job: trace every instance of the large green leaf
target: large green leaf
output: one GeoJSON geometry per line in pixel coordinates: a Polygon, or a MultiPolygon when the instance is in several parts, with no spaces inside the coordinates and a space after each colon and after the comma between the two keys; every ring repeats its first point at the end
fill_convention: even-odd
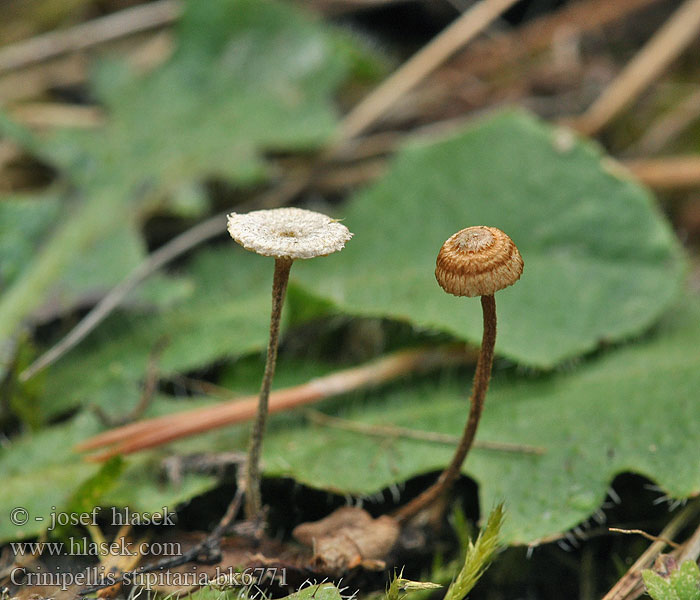
{"type": "Polygon", "coordinates": [[[59,214],[60,208],[60,200],[54,193],[35,196],[11,196],[2,198],[0,202],[0,289],[4,289],[12,283],[31,260],[33,255],[50,226],[59,214]]]}
{"type": "Polygon", "coordinates": [[[248,253],[230,241],[220,248],[200,252],[188,265],[188,293],[170,306],[152,314],[117,314],[112,316],[87,340],[69,356],[52,366],[46,374],[42,413],[47,416],[56,415],[79,404],[98,404],[113,411],[126,411],[137,402],[151,355],[157,347],[164,345],[162,355],[155,361],[162,377],[204,367],[218,360],[264,348],[268,337],[273,260],[248,253]]]}
{"type": "MultiPolygon", "coordinates": [[[[490,390],[478,439],[545,446],[544,456],[476,450],[469,456],[464,470],[479,483],[482,508],[504,500],[508,513],[503,536],[510,542],[526,543],[564,531],[589,517],[602,503],[611,480],[620,472],[636,472],[653,480],[671,497],[684,498],[700,493],[700,463],[697,457],[697,425],[700,415],[697,391],[700,387],[700,304],[696,298],[667,317],[657,332],[638,343],[602,354],[573,372],[565,372],[524,379],[508,374],[496,377],[490,390]]],[[[416,475],[444,468],[451,456],[452,448],[403,438],[391,441],[335,429],[318,427],[274,427],[274,417],[265,445],[264,457],[268,475],[288,476],[314,487],[356,494],[369,494],[416,475]]],[[[391,424],[460,435],[466,417],[469,382],[452,380],[435,385],[417,385],[370,397],[341,412],[343,417],[368,423],[391,424]]]]}
{"type": "Polygon", "coordinates": [[[458,229],[473,225],[494,225],[511,235],[526,262],[523,277],[516,285],[496,294],[499,318],[498,352],[520,363],[545,369],[595,348],[601,343],[622,339],[652,324],[678,292],[683,269],[680,247],[667,223],[660,216],[649,193],[632,180],[611,171],[597,147],[545,125],[524,114],[509,112],[489,119],[439,142],[414,144],[399,153],[386,176],[356,197],[346,211],[344,223],[356,234],[351,245],[332,262],[300,266],[294,275],[321,297],[331,299],[343,310],[351,313],[387,316],[442,330],[476,343],[481,338],[480,302],[447,295],[440,290],[433,277],[436,255],[443,241],[458,229]]]}
{"type": "MultiPolygon", "coordinates": [[[[74,504],[73,494],[83,481],[94,487],[94,478],[100,470],[99,466],[85,461],[72,450],[77,441],[97,432],[99,428],[96,417],[88,414],[83,414],[67,423],[49,428],[35,434],[19,436],[4,448],[0,460],[3,485],[0,494],[0,541],[33,537],[52,525],[52,514],[67,510],[74,504]],[[16,524],[22,513],[15,513],[15,524],[12,520],[12,511],[17,508],[26,509],[27,524],[16,524]]],[[[173,511],[177,503],[190,498],[213,485],[213,478],[186,474],[183,480],[177,483],[162,480],[156,475],[159,471],[156,454],[131,458],[118,482],[105,487],[97,505],[129,506],[135,512],[143,511],[154,512],[166,505],[173,511]]]]}
{"type": "MultiPolygon", "coordinates": [[[[120,281],[145,259],[146,249],[140,234],[125,222],[117,225],[111,236],[95,239],[80,260],[69,265],[61,278],[53,287],[43,309],[50,317],[74,307],[77,302],[91,302],[94,297],[120,281]]],[[[17,196],[3,198],[0,202],[0,290],[8,287],[20,276],[23,270],[30,268],[35,254],[50,231],[52,226],[61,213],[67,200],[58,190],[35,196],[17,196]]],[[[162,305],[171,302],[184,292],[183,286],[174,279],[158,274],[129,296],[129,301],[138,301],[141,305],[155,301],[162,305]]]]}
{"type": "Polygon", "coordinates": [[[56,137],[47,151],[80,181],[108,180],[123,177],[133,184],[172,189],[176,184],[205,175],[222,175],[243,183],[263,175],[263,152],[272,149],[307,148],[319,145],[333,133],[336,115],[330,99],[346,70],[345,57],[337,51],[330,32],[293,7],[282,3],[251,0],[215,0],[207,2],[187,2],[179,28],[178,47],[171,61],[152,73],[137,76],[122,61],[101,64],[94,79],[96,94],[107,108],[110,119],[103,132],[75,131],[56,137]]]}

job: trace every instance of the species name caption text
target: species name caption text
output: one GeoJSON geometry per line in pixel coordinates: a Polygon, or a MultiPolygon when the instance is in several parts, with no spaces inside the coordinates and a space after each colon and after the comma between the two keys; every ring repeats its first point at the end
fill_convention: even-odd
{"type": "MultiPolygon", "coordinates": [[[[261,567],[235,570],[231,567],[224,569],[216,567],[213,574],[198,571],[196,566],[190,571],[126,572],[118,575],[102,565],[79,572],[62,572],[58,566],[55,571],[42,570],[41,566],[35,566],[31,572],[16,566],[10,573],[10,580],[13,585],[49,586],[59,588],[65,592],[70,586],[93,587],[91,586],[107,587],[115,585],[119,581],[123,585],[141,587],[151,589],[157,586],[178,587],[208,586],[221,590],[233,588],[249,589],[261,585],[266,581],[274,581],[281,586],[286,586],[286,568],[261,567]]],[[[238,598],[250,598],[250,594],[246,593],[238,598]]]]}

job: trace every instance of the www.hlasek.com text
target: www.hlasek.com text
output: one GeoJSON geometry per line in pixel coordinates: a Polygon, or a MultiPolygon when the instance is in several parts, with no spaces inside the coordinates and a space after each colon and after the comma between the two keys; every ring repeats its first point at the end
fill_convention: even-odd
{"type": "Polygon", "coordinates": [[[69,537],[67,542],[14,542],[9,545],[14,556],[64,556],[68,555],[77,556],[93,556],[97,557],[106,555],[119,556],[141,556],[145,555],[158,556],[180,556],[182,552],[180,542],[133,542],[123,537],[113,542],[95,542],[85,537],[79,538],[69,537]]]}

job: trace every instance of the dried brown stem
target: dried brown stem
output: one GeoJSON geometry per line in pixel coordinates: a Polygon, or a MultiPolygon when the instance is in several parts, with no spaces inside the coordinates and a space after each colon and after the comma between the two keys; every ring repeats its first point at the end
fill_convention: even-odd
{"type": "MultiPolygon", "coordinates": [[[[635,562],[624,575],[603,598],[603,600],[628,600],[639,597],[643,592],[643,584],[641,578],[641,570],[650,567],[666,545],[664,541],[655,541],[649,547],[635,562]]],[[[687,506],[672,519],[659,535],[659,539],[671,539],[690,521],[700,512],[700,503],[694,502],[687,506]]]]}
{"type": "Polygon", "coordinates": [[[695,122],[700,118],[700,88],[696,88],[690,94],[652,123],[644,133],[642,137],[625,152],[626,155],[648,156],[656,154],[677,138],[695,122]]]}
{"type": "Polygon", "coordinates": [[[0,51],[0,73],[11,71],[68,53],[81,50],[116,39],[167,25],[180,16],[181,4],[174,0],[160,0],[155,2],[134,7],[78,25],[66,30],[47,33],[7,46],[0,51]]]}
{"type": "MultiPolygon", "coordinates": [[[[460,436],[442,433],[388,425],[378,425],[348,420],[324,414],[310,409],[308,413],[310,421],[314,423],[367,435],[385,438],[400,438],[431,442],[455,446],[460,443],[460,436]]],[[[547,452],[545,448],[538,446],[486,441],[474,441],[473,447],[488,450],[507,452],[541,455],[547,452]]]]}
{"type": "MultiPolygon", "coordinates": [[[[473,359],[471,354],[453,346],[422,348],[400,351],[363,365],[314,379],[301,385],[271,392],[269,400],[269,413],[274,414],[316,402],[323,399],[370,386],[378,385],[409,373],[424,372],[435,368],[465,363],[473,359]]],[[[126,454],[161,445],[170,441],[252,419],[256,413],[258,399],[255,395],[206,407],[150,419],[104,432],[85,441],[78,445],[77,450],[91,450],[114,446],[105,452],[91,458],[95,460],[104,460],[117,454],[126,454]]]]}
{"type": "Polygon", "coordinates": [[[352,138],[366,131],[386,114],[387,110],[400,98],[489,25],[518,0],[481,0],[457,19],[442,32],[404,64],[378,87],[350,111],[343,121],[342,139],[352,138]]]}
{"type": "Polygon", "coordinates": [[[696,39],[700,28],[700,0],[686,0],[644,46],[582,116],[576,120],[575,127],[584,134],[591,135],[597,133],[654,81],[685,48],[696,39]]]}
{"type": "Polygon", "coordinates": [[[700,526],[698,526],[693,533],[684,543],[678,554],[678,562],[681,563],[687,560],[691,560],[696,561],[700,555],[700,526]]]}
{"type": "Polygon", "coordinates": [[[260,457],[268,412],[269,397],[277,360],[281,316],[291,267],[294,260],[287,258],[276,258],[275,262],[272,292],[272,305],[270,325],[270,333],[265,367],[259,399],[256,417],[253,425],[248,452],[245,486],[245,508],[247,519],[252,520],[259,518],[262,508],[260,485],[260,457]]]}
{"type": "Polygon", "coordinates": [[[8,111],[11,117],[17,122],[30,127],[40,128],[55,127],[66,127],[90,129],[103,125],[105,121],[103,111],[95,106],[82,106],[71,104],[41,102],[18,105],[8,111]]]}
{"type": "Polygon", "coordinates": [[[639,529],[626,529],[611,527],[608,530],[615,533],[620,533],[630,535],[639,535],[651,541],[656,542],[660,542],[670,546],[677,549],[681,547],[681,545],[669,539],[659,536],[655,536],[643,530],[639,529]]]}
{"type": "Polygon", "coordinates": [[[622,163],[634,176],[647,185],[657,190],[668,190],[700,187],[700,157],[696,155],[681,155],[655,158],[627,160],[622,163]]]}
{"type": "Polygon", "coordinates": [[[483,330],[482,343],[477,363],[470,400],[470,411],[461,440],[450,463],[434,484],[396,512],[395,518],[401,522],[405,522],[429,506],[448,491],[460,473],[462,465],[473,443],[483,409],[490,379],[493,360],[497,325],[495,299],[493,295],[481,296],[481,301],[483,313],[483,330]]]}

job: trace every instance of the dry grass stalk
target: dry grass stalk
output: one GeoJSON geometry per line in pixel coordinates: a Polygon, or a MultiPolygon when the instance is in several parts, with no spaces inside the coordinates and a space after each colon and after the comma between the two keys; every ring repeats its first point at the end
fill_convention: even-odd
{"type": "Polygon", "coordinates": [[[518,0],[482,0],[461,16],[405,63],[376,89],[352,109],[343,122],[342,139],[352,138],[366,131],[380,120],[395,103],[467,43],[486,28],[518,0]]]}
{"type": "Polygon", "coordinates": [[[159,0],[155,2],[140,5],[80,24],[65,30],[47,33],[5,47],[0,50],[0,73],[14,71],[25,67],[70,53],[79,51],[120,38],[167,25],[179,17],[182,9],[180,2],[173,0],[159,0]]]}
{"type": "Polygon", "coordinates": [[[603,128],[662,74],[672,61],[678,57],[689,44],[696,40],[700,29],[700,0],[686,0],[625,67],[584,114],[575,121],[575,128],[588,135],[594,135],[603,128]]]}
{"type": "MultiPolygon", "coordinates": [[[[644,594],[644,587],[641,578],[641,571],[651,566],[656,558],[666,546],[665,542],[655,540],[628,570],[625,574],[601,600],[632,600],[644,594]]],[[[700,505],[697,501],[686,507],[672,519],[659,535],[659,539],[671,539],[700,512],[700,505]]]]}
{"type": "MultiPolygon", "coordinates": [[[[268,413],[273,414],[310,404],[325,398],[380,384],[411,373],[417,373],[441,367],[463,363],[471,360],[472,355],[449,345],[445,347],[401,351],[361,366],[344,370],[312,380],[304,384],[270,392],[268,413]]],[[[252,419],[256,413],[259,395],[254,395],[218,404],[212,406],[147,420],[110,430],[86,440],[77,446],[78,450],[91,450],[113,446],[108,450],[91,458],[95,460],[104,460],[116,454],[126,454],[153,447],[187,436],[252,419]]]]}

